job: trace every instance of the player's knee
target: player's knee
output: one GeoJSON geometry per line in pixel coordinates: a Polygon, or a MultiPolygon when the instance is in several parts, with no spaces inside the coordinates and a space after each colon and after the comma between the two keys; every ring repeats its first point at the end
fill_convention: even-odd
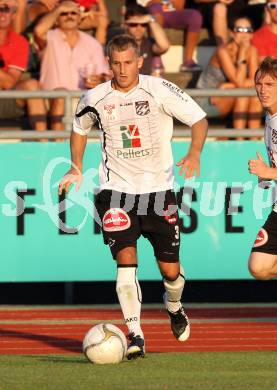
{"type": "Polygon", "coordinates": [[[268,270],[265,269],[260,267],[254,263],[252,263],[250,262],[248,267],[249,269],[249,271],[254,278],[258,280],[267,280],[271,279],[271,277],[268,271],[268,270]]]}
{"type": "Polygon", "coordinates": [[[179,271],[175,270],[175,269],[171,270],[167,270],[162,272],[163,277],[168,281],[172,282],[176,280],[179,276],[179,271]]]}
{"type": "Polygon", "coordinates": [[[136,249],[133,247],[127,247],[118,251],[116,255],[117,263],[119,266],[122,265],[126,266],[127,265],[131,265],[136,264],[136,249]]]}

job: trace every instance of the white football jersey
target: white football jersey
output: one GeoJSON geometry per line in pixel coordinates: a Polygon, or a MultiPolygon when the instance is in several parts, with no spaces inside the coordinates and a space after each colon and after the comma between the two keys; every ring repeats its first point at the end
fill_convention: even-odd
{"type": "Polygon", "coordinates": [[[173,134],[173,116],[190,127],[195,123],[204,118],[206,114],[193,99],[175,85],[165,80],[150,76],[140,75],[138,85],[127,93],[121,92],[112,88],[111,80],[86,92],[79,102],[73,122],[73,131],[82,135],[87,135],[97,121],[98,123],[102,149],[102,158],[99,169],[100,190],[109,189],[132,194],[140,194],[167,190],[172,189],[174,180],[173,171],[173,159],[170,142],[173,134]]]}
{"type": "Polygon", "coordinates": [[[265,135],[264,135],[266,147],[270,164],[272,167],[277,168],[277,113],[271,116],[267,111],[265,122],[265,135]]]}
{"type": "MultiPolygon", "coordinates": [[[[271,167],[277,168],[277,112],[273,115],[271,115],[267,112],[265,120],[265,131],[264,136],[269,162],[271,167]]],[[[277,202],[275,201],[274,211],[276,211],[277,213],[277,202]]],[[[275,183],[276,185],[276,180],[275,183]]]]}

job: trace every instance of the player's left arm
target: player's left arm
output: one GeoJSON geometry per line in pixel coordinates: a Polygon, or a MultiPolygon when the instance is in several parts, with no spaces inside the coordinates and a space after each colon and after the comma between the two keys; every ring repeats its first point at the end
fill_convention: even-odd
{"type": "Polygon", "coordinates": [[[208,123],[206,119],[207,118],[203,118],[198,121],[192,125],[191,130],[191,144],[187,155],[182,158],[176,165],[180,167],[179,175],[185,174],[185,178],[188,179],[194,176],[195,174],[200,175],[200,155],[204,145],[207,134],[208,128],[208,123]]]}
{"type": "Polygon", "coordinates": [[[188,153],[176,165],[180,167],[180,175],[184,175],[186,179],[193,177],[195,174],[200,175],[200,155],[207,135],[208,127],[208,123],[206,119],[206,114],[198,104],[187,94],[176,85],[165,80],[152,78],[153,86],[152,92],[164,112],[168,115],[175,118],[186,125],[191,128],[191,144],[188,153]]]}
{"type": "Polygon", "coordinates": [[[257,159],[253,159],[249,160],[248,165],[249,172],[261,178],[271,180],[277,180],[277,168],[275,167],[271,167],[264,162],[263,158],[259,152],[257,152],[257,159]]]}

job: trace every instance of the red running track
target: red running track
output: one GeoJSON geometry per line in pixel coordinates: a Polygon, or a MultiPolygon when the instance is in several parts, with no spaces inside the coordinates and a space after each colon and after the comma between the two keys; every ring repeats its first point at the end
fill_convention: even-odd
{"type": "MultiPolygon", "coordinates": [[[[219,351],[270,351],[277,350],[277,307],[241,307],[237,308],[193,308],[188,310],[188,314],[192,322],[191,327],[191,337],[186,343],[179,343],[172,335],[168,319],[164,310],[144,310],[142,314],[143,327],[146,341],[147,352],[196,352],[219,351]]],[[[75,354],[81,352],[82,339],[90,327],[100,321],[115,323],[126,333],[126,327],[117,323],[123,319],[118,309],[103,310],[93,309],[20,309],[16,310],[10,309],[0,309],[0,354],[75,354]]]]}

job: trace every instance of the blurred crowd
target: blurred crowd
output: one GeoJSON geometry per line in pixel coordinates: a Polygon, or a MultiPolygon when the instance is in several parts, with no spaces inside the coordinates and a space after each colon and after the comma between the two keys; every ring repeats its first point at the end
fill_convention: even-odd
{"type": "MultiPolygon", "coordinates": [[[[267,55],[277,57],[277,0],[138,0],[116,1],[119,18],[115,21],[110,15],[110,1],[100,0],[0,0],[0,89],[29,91],[44,90],[80,90],[93,88],[101,82],[109,80],[112,76],[105,55],[106,43],[116,34],[127,33],[135,37],[140,46],[144,62],[141,73],[166,78],[165,68],[161,56],[170,49],[170,41],[167,35],[167,29],[183,30],[183,58],[179,66],[179,72],[190,72],[196,75],[196,88],[252,88],[254,74],[260,61],[267,55]],[[203,68],[201,63],[197,62],[195,55],[203,27],[208,33],[209,44],[215,48],[208,65],[203,68]]],[[[27,115],[31,127],[39,131],[47,129],[63,130],[64,102],[62,98],[48,99],[37,98],[33,99],[0,99],[0,120],[18,118],[27,115]]],[[[261,127],[262,109],[256,97],[223,98],[211,97],[196,99],[202,108],[206,111],[209,117],[224,117],[232,113],[233,127],[240,129],[248,127],[252,129],[261,127]]]]}

